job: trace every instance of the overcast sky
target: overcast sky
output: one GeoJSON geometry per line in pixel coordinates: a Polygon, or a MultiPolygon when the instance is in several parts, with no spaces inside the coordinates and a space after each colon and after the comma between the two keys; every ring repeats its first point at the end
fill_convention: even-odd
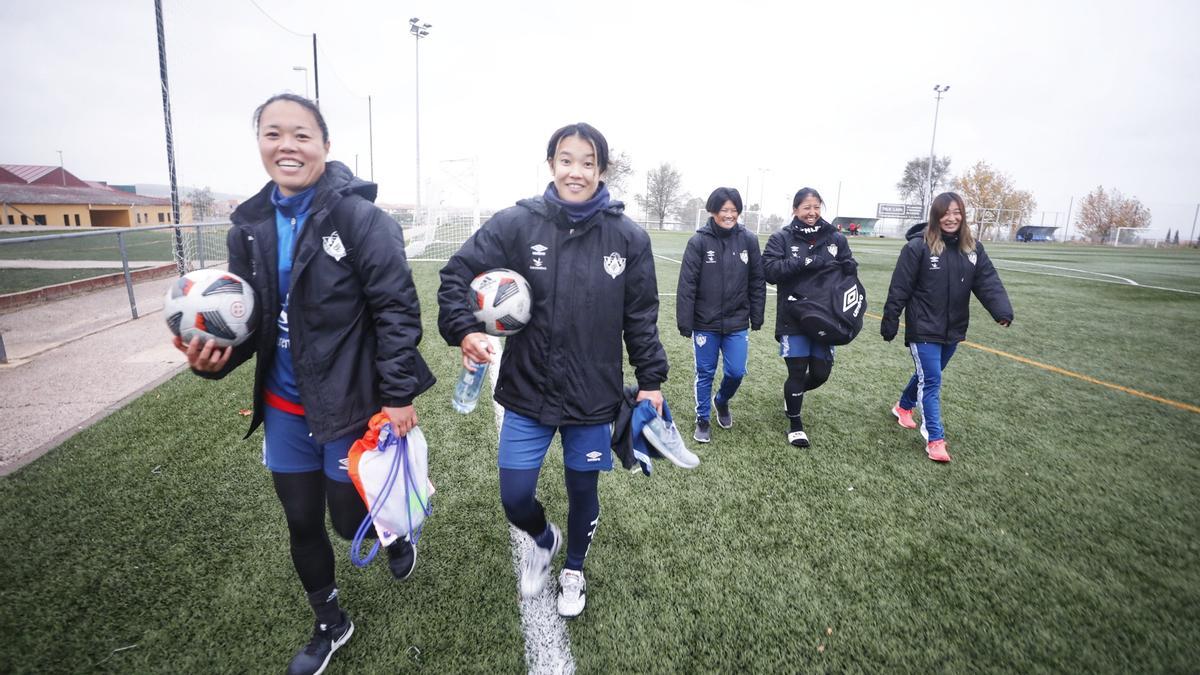
{"type": "MultiPolygon", "coordinates": [[[[821,190],[831,214],[873,216],[877,202],[899,202],[895,186],[908,159],[929,154],[935,104],[933,85],[951,85],[940,106],[935,150],[952,158],[954,174],[983,159],[1033,193],[1049,222],[1099,184],[1137,196],[1153,210],[1155,228],[1182,227],[1187,238],[1200,192],[1200,3],[1193,0],[1124,2],[624,2],[389,2],[252,0],[163,0],[179,183],[246,195],[266,182],[250,123],[251,111],[273,92],[312,90],[312,35],[318,33],[321,104],[331,127],[332,155],[370,178],[367,95],[373,96],[374,174],[383,202],[411,202],[415,197],[414,40],[407,31],[411,15],[434,25],[420,45],[421,154],[425,199],[468,203],[472,176],[466,159],[476,158],[482,204],[499,208],[542,190],[549,175],[542,161],[549,133],[566,122],[589,121],[606,135],[614,152],[628,152],[637,170],[630,193],[644,185],[644,171],[666,161],[682,170],[686,191],[703,198],[719,184],[740,188],[748,205],[762,197],[768,212],[787,214],[792,194],[805,184],[821,190]]],[[[124,183],[168,182],[153,0],[3,0],[0,4],[0,81],[4,82],[0,163],[55,164],[62,149],[67,169],[85,179],[124,183]]]]}

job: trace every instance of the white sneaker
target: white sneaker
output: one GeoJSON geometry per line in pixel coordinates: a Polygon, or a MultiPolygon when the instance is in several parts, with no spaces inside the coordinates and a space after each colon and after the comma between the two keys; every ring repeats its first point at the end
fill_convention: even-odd
{"type": "Polygon", "coordinates": [[[530,552],[521,563],[519,584],[520,592],[523,598],[529,598],[541,592],[546,582],[553,559],[560,549],[562,541],[561,531],[554,523],[549,523],[548,527],[554,535],[551,549],[545,549],[535,544],[530,552]]]}
{"type": "Polygon", "coordinates": [[[683,440],[674,424],[668,424],[660,417],[656,416],[643,427],[642,436],[669,461],[678,467],[688,469],[696,468],[700,463],[699,458],[685,446],[683,440]]]}
{"type": "Polygon", "coordinates": [[[583,572],[564,568],[560,574],[559,581],[560,591],[557,597],[557,607],[559,615],[568,618],[576,617],[582,613],[586,604],[586,583],[583,572]]]}

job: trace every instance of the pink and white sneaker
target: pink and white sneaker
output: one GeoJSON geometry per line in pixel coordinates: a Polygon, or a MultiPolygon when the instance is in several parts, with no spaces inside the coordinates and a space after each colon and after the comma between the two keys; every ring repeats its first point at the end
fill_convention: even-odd
{"type": "Polygon", "coordinates": [[[898,420],[898,424],[903,427],[909,429],[914,429],[918,427],[912,416],[913,411],[904,409],[898,403],[892,407],[892,413],[898,420]]]}
{"type": "Polygon", "coordinates": [[[927,445],[926,451],[929,458],[933,461],[943,463],[947,463],[952,460],[946,449],[946,444],[945,440],[940,439],[938,440],[930,441],[927,445]]]}

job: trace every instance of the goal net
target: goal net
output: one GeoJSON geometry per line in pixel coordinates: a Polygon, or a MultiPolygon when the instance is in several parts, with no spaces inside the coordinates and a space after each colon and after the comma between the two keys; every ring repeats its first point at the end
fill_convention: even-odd
{"type": "Polygon", "coordinates": [[[486,217],[479,209],[478,163],[474,158],[438,161],[436,170],[425,187],[422,206],[406,224],[405,230],[406,250],[409,259],[415,261],[446,261],[479,228],[486,217]]]}
{"type": "Polygon", "coordinates": [[[1114,247],[1127,246],[1138,246],[1155,247],[1159,246],[1162,240],[1162,236],[1148,228],[1119,227],[1115,230],[1112,242],[1114,247]]]}

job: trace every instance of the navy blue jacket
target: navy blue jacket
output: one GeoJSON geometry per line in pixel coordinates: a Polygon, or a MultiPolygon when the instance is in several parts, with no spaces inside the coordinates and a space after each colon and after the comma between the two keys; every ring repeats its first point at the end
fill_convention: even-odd
{"type": "Polygon", "coordinates": [[[965,339],[969,321],[970,296],[972,291],[995,320],[1013,321],[1013,309],[999,276],[981,244],[977,242],[974,251],[967,253],[960,252],[958,237],[943,237],[944,249],[940,256],[933,256],[924,239],[925,223],[919,223],[908,230],[907,241],[898,258],[883,311],[881,332],[895,334],[901,310],[905,312],[905,342],[957,343],[965,339]]]}
{"type": "Polygon", "coordinates": [[[739,223],[727,231],[720,231],[712,217],[692,236],[685,249],[678,281],[676,301],[676,319],[679,332],[689,338],[694,330],[728,334],[743,330],[748,326],[754,330],[761,329],[764,318],[766,288],[762,268],[758,238],[739,223]]]}
{"type": "MultiPolygon", "coordinates": [[[[323,443],[365,429],[367,421],[384,406],[405,407],[436,381],[417,349],[422,336],[419,302],[405,254],[401,227],[373,204],[377,186],[357,178],[340,162],[328,162],[324,173],[318,181],[309,216],[294,246],[288,319],[295,376],[313,439],[323,443]],[[322,240],[321,232],[337,232],[345,254],[322,240]]],[[[249,282],[255,292],[257,326],[251,338],[237,347],[223,371],[199,375],[217,380],[256,354],[253,418],[247,436],[263,421],[265,379],[274,358],[281,293],[278,284],[278,254],[275,210],[270,198],[275,183],[268,183],[259,193],[239,206],[232,215],[233,226],[228,233],[229,270],[249,282]]]]}
{"type": "Polygon", "coordinates": [[[440,272],[439,331],[449,345],[458,347],[467,334],[483,330],[483,324],[475,319],[467,304],[469,285],[476,275],[495,268],[509,268],[527,278],[533,293],[531,320],[521,332],[507,338],[494,397],[503,407],[550,426],[612,423],[622,398],[622,340],[641,390],[658,390],[667,377],[668,363],[657,331],[658,297],[653,255],[647,233],[623,214],[624,204],[615,201],[582,223],[571,224],[559,208],[539,197],[523,200],[491,217],[450,259],[440,272]]]}
{"type": "Polygon", "coordinates": [[[834,262],[854,261],[847,239],[823,218],[810,228],[797,219],[770,235],[763,253],[763,266],[766,282],[776,285],[777,290],[775,339],[785,335],[801,335],[805,332],[789,318],[790,313],[783,310],[789,294],[795,291],[806,294],[806,283],[815,277],[815,273],[834,262]]]}

